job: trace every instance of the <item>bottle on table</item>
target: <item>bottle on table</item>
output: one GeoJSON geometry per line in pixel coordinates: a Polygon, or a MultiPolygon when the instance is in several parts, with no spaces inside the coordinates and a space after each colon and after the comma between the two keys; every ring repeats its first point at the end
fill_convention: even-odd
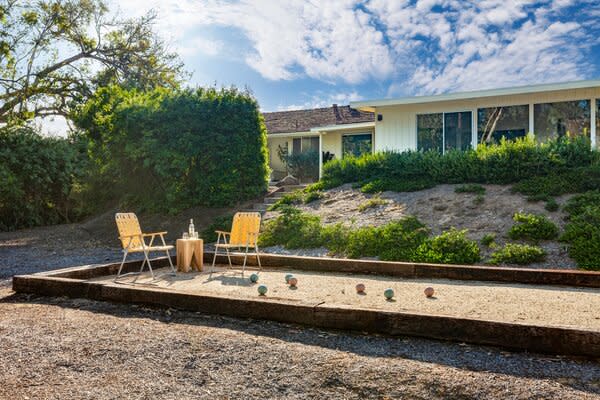
{"type": "Polygon", "coordinates": [[[193,219],[190,219],[189,229],[188,230],[190,240],[195,238],[195,228],[193,223],[193,219]]]}

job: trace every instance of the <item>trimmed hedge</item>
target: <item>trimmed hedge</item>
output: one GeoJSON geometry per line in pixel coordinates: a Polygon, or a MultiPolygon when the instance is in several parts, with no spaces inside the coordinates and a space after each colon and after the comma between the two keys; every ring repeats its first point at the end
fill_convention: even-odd
{"type": "Polygon", "coordinates": [[[92,143],[91,153],[97,163],[114,179],[112,187],[118,193],[127,193],[133,203],[144,206],[149,210],[174,212],[194,206],[227,206],[259,196],[267,190],[269,174],[266,129],[256,101],[251,94],[232,88],[226,89],[206,88],[179,90],[156,89],[146,92],[125,89],[118,86],[100,88],[74,117],[77,124],[86,131],[92,143]]]}
{"type": "Polygon", "coordinates": [[[483,144],[478,146],[477,150],[461,151],[449,151],[444,154],[434,151],[421,152],[409,151],[400,153],[386,152],[364,155],[358,158],[346,157],[330,161],[324,165],[322,182],[325,188],[331,188],[346,183],[356,183],[366,192],[377,192],[386,190],[403,191],[413,191],[420,190],[444,183],[451,184],[461,183],[502,184],[515,183],[535,176],[545,176],[578,167],[587,167],[598,161],[598,154],[591,150],[589,139],[584,137],[562,138],[541,144],[537,143],[532,136],[511,141],[502,140],[499,144],[483,144]]]}

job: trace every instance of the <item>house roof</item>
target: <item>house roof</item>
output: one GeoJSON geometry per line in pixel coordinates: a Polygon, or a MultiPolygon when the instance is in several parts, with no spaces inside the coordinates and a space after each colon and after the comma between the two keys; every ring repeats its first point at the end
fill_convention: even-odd
{"type": "Polygon", "coordinates": [[[350,106],[363,111],[374,111],[376,107],[416,104],[442,102],[442,101],[465,100],[499,96],[524,94],[543,93],[543,92],[600,87],[600,80],[586,80],[582,81],[568,82],[546,84],[522,86],[496,89],[483,90],[453,93],[425,96],[417,96],[392,99],[385,99],[351,102],[350,106]]]}
{"type": "Polygon", "coordinates": [[[349,106],[339,106],[334,103],[331,107],[311,109],[286,111],[263,113],[268,134],[282,133],[307,132],[313,128],[327,126],[361,123],[374,121],[374,114],[370,112],[360,111],[349,106]]]}

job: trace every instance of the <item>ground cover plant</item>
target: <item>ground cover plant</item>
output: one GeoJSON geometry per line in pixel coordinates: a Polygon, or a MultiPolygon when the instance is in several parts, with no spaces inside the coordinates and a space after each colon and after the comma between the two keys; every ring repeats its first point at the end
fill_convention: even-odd
{"type": "Polygon", "coordinates": [[[461,185],[455,188],[455,192],[458,193],[471,193],[481,195],[485,194],[486,190],[482,185],[476,184],[464,184],[466,185],[461,185]]]}
{"type": "Polygon", "coordinates": [[[578,267],[590,270],[600,270],[600,191],[591,191],[572,197],[565,206],[564,210],[569,214],[569,218],[563,234],[560,239],[568,245],[569,256],[573,258],[577,263],[578,267]]]}
{"type": "Polygon", "coordinates": [[[544,250],[537,246],[524,244],[508,243],[501,248],[493,252],[488,263],[496,265],[499,264],[512,264],[527,265],[536,262],[540,262],[544,260],[546,254],[544,250]]]}
{"type": "Polygon", "coordinates": [[[365,201],[358,206],[358,211],[363,212],[369,209],[378,207],[379,206],[384,205],[388,203],[388,201],[379,197],[380,196],[375,196],[365,201]]]}
{"type": "Polygon", "coordinates": [[[306,187],[306,188],[298,190],[285,194],[269,207],[268,210],[271,211],[279,210],[286,207],[290,205],[307,204],[320,199],[324,197],[324,193],[320,190],[318,184],[314,184],[306,187]]]}
{"type": "Polygon", "coordinates": [[[425,240],[417,249],[415,254],[414,261],[434,263],[451,264],[473,264],[481,260],[480,250],[476,242],[466,237],[466,230],[459,230],[452,228],[452,229],[437,236],[425,240]]]}
{"type": "MultiPolygon", "coordinates": [[[[346,183],[356,183],[363,192],[373,193],[387,190],[398,191],[413,191],[420,190],[444,183],[497,184],[505,184],[516,183],[536,177],[560,176],[565,177],[574,169],[581,175],[592,177],[596,175],[598,168],[590,168],[598,164],[599,155],[591,149],[589,139],[583,137],[555,139],[541,144],[536,142],[532,136],[511,141],[503,140],[497,144],[480,144],[476,150],[462,151],[449,151],[444,154],[434,151],[421,152],[409,151],[400,153],[390,152],[383,152],[333,160],[324,165],[322,183],[323,188],[331,188],[346,183]]],[[[524,192],[536,182],[522,183],[517,189],[524,192]]],[[[582,187],[567,186],[568,190],[578,190],[582,187]]],[[[559,185],[555,185],[553,189],[546,192],[557,192],[559,185]]],[[[600,182],[600,178],[593,182],[600,182]]]]}
{"type": "Polygon", "coordinates": [[[512,239],[521,239],[533,241],[557,239],[559,232],[558,227],[551,221],[543,215],[520,213],[515,213],[513,217],[515,224],[509,229],[508,236],[512,239]]]}
{"type": "Polygon", "coordinates": [[[480,250],[477,243],[466,237],[466,230],[450,230],[434,237],[429,238],[429,229],[415,217],[409,216],[389,222],[381,226],[368,226],[357,228],[346,227],[340,223],[332,225],[322,225],[319,217],[304,212],[292,206],[282,205],[279,216],[266,222],[259,240],[261,246],[270,246],[281,245],[291,249],[325,247],[332,253],[352,258],[373,257],[388,261],[413,261],[455,264],[471,264],[480,261],[480,250]]]}

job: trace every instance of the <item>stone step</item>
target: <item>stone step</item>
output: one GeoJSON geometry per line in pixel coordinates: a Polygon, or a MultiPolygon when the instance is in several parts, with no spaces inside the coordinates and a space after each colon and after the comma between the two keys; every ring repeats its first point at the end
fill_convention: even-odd
{"type": "Polygon", "coordinates": [[[282,191],[287,192],[292,192],[297,190],[306,188],[309,185],[303,184],[301,185],[295,185],[283,186],[284,190],[282,191]]]}
{"type": "Polygon", "coordinates": [[[267,211],[267,205],[262,203],[255,203],[253,206],[253,211],[256,211],[263,212],[267,211]]]}
{"type": "Polygon", "coordinates": [[[266,197],[268,198],[264,198],[264,204],[267,205],[273,204],[277,202],[279,199],[280,198],[272,197],[266,197]]]}

